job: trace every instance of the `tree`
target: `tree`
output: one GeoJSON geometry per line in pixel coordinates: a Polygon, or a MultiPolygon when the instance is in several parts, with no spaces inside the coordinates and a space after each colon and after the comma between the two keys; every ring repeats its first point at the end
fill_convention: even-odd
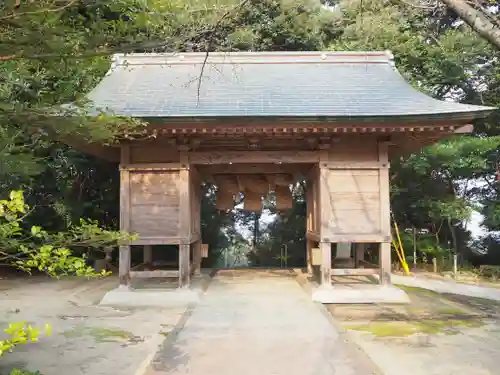
{"type": "Polygon", "coordinates": [[[495,5],[496,1],[479,1],[471,3],[463,0],[441,0],[448,8],[452,10],[475,31],[482,37],[492,44],[495,48],[500,49],[500,29],[498,20],[494,14],[488,9],[495,5]]]}
{"type": "MultiPolygon", "coordinates": [[[[497,52],[466,24],[458,22],[455,15],[438,7],[418,6],[423,4],[409,1],[399,2],[372,0],[358,1],[340,1],[333,15],[341,32],[330,48],[337,50],[390,50],[394,53],[397,67],[410,83],[438,99],[452,99],[464,102],[495,106],[500,103],[500,98],[497,93],[498,77],[497,52]]],[[[491,207],[498,199],[495,177],[497,167],[499,143],[497,136],[499,132],[495,116],[487,120],[476,124],[474,135],[459,137],[433,145],[420,152],[392,162],[391,166],[392,210],[401,230],[416,228],[430,233],[430,238],[437,247],[464,252],[468,245],[464,227],[471,211],[481,209],[481,205],[491,207]]]]}

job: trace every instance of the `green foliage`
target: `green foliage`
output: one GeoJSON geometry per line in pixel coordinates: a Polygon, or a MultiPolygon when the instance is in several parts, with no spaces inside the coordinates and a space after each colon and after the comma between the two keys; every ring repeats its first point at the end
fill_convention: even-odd
{"type": "MultiPolygon", "coordinates": [[[[23,219],[29,208],[24,201],[22,191],[12,191],[8,200],[0,200],[0,261],[7,264],[12,265],[26,272],[31,272],[35,270],[46,273],[51,276],[71,275],[84,276],[97,276],[93,268],[87,265],[84,256],[75,256],[71,249],[76,247],[91,248],[102,248],[116,245],[120,241],[127,241],[136,237],[127,234],[105,230],[98,226],[96,222],[80,221],[79,225],[70,226],[68,230],[64,232],[49,233],[38,226],[31,226],[28,230],[22,227],[23,219]]],[[[98,275],[106,275],[105,271],[98,275]]]]}
{"type": "Polygon", "coordinates": [[[38,371],[34,372],[32,371],[20,369],[13,369],[10,373],[9,375],[43,375],[38,371]]]}
{"type": "MultiPolygon", "coordinates": [[[[3,340],[0,340],[0,356],[2,356],[7,352],[12,352],[15,347],[26,344],[30,342],[37,342],[40,334],[40,329],[32,327],[31,325],[24,321],[20,322],[12,323],[3,331],[7,336],[7,338],[3,340]]],[[[51,329],[49,325],[45,325],[45,334],[50,336],[51,332],[51,329]]]]}
{"type": "MultiPolygon", "coordinates": [[[[331,50],[389,50],[393,52],[397,68],[414,87],[440,99],[449,99],[476,104],[500,106],[500,97],[498,93],[499,75],[498,52],[463,22],[456,22],[456,15],[439,8],[415,7],[406,2],[396,2],[388,0],[339,1],[334,21],[341,31],[330,46],[331,50]]],[[[391,161],[391,199],[392,211],[401,230],[414,228],[431,233],[432,245],[421,245],[428,254],[438,254],[449,251],[466,252],[468,236],[464,234],[464,224],[470,217],[472,211],[479,210],[486,215],[485,223],[489,229],[500,229],[498,217],[499,192],[495,177],[500,148],[497,113],[487,121],[477,122],[472,136],[456,137],[428,147],[419,152],[391,161]]]]}

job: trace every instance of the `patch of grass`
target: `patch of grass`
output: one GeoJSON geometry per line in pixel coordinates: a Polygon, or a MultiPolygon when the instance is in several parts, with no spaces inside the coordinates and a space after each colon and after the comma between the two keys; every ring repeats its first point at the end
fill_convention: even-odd
{"type": "Polygon", "coordinates": [[[438,314],[449,315],[455,315],[453,316],[459,315],[463,315],[469,313],[467,310],[459,308],[460,307],[453,307],[452,306],[448,307],[441,308],[438,310],[438,314]]]}
{"type": "Polygon", "coordinates": [[[441,333],[451,335],[457,334],[460,332],[460,328],[477,328],[482,326],[486,323],[480,320],[474,319],[457,320],[459,319],[451,319],[447,320],[424,320],[412,322],[405,321],[385,322],[374,322],[363,324],[344,325],[345,329],[371,333],[378,338],[389,337],[407,337],[417,333],[428,334],[437,334],[441,333]]]}
{"type": "Polygon", "coordinates": [[[67,338],[75,338],[80,337],[89,336],[93,337],[95,341],[99,343],[112,342],[126,342],[133,343],[137,342],[142,341],[140,337],[134,335],[130,332],[122,330],[117,329],[113,329],[101,327],[90,327],[80,326],[70,330],[63,332],[63,336],[67,338]]]}
{"type": "Polygon", "coordinates": [[[421,294],[421,295],[432,296],[441,296],[441,294],[437,292],[423,288],[411,286],[402,285],[398,284],[394,284],[397,288],[401,289],[408,293],[421,294]]]}
{"type": "Polygon", "coordinates": [[[167,337],[168,336],[170,332],[162,331],[160,331],[159,334],[164,336],[167,337]]]}

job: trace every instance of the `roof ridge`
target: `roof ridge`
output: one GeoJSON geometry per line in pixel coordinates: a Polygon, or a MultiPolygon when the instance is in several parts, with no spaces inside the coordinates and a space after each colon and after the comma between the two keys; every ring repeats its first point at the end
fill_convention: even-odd
{"type": "Polygon", "coordinates": [[[283,52],[279,51],[270,51],[266,52],[210,52],[208,55],[204,52],[170,53],[143,53],[117,54],[113,55],[112,67],[130,65],[162,65],[185,64],[201,64],[207,62],[213,64],[271,64],[275,63],[279,64],[302,63],[328,63],[332,64],[341,63],[384,63],[394,65],[393,60],[393,54],[389,51],[287,51],[283,52]]]}

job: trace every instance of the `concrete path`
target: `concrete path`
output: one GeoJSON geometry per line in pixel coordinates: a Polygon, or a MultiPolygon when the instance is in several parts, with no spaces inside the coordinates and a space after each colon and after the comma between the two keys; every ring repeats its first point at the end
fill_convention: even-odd
{"type": "Polygon", "coordinates": [[[341,337],[328,318],[303,290],[293,277],[280,276],[274,277],[242,271],[231,276],[222,274],[214,278],[201,302],[194,310],[178,334],[167,339],[164,345],[157,354],[146,374],[151,375],[169,374],[184,375],[364,375],[379,374],[374,366],[363,353],[358,351],[341,337]]]}
{"type": "Polygon", "coordinates": [[[408,276],[392,275],[392,283],[397,284],[414,287],[417,287],[434,291],[440,293],[444,293],[457,294],[472,297],[483,298],[498,301],[500,301],[500,289],[496,288],[458,283],[452,280],[436,280],[420,277],[412,277],[408,276]]]}

